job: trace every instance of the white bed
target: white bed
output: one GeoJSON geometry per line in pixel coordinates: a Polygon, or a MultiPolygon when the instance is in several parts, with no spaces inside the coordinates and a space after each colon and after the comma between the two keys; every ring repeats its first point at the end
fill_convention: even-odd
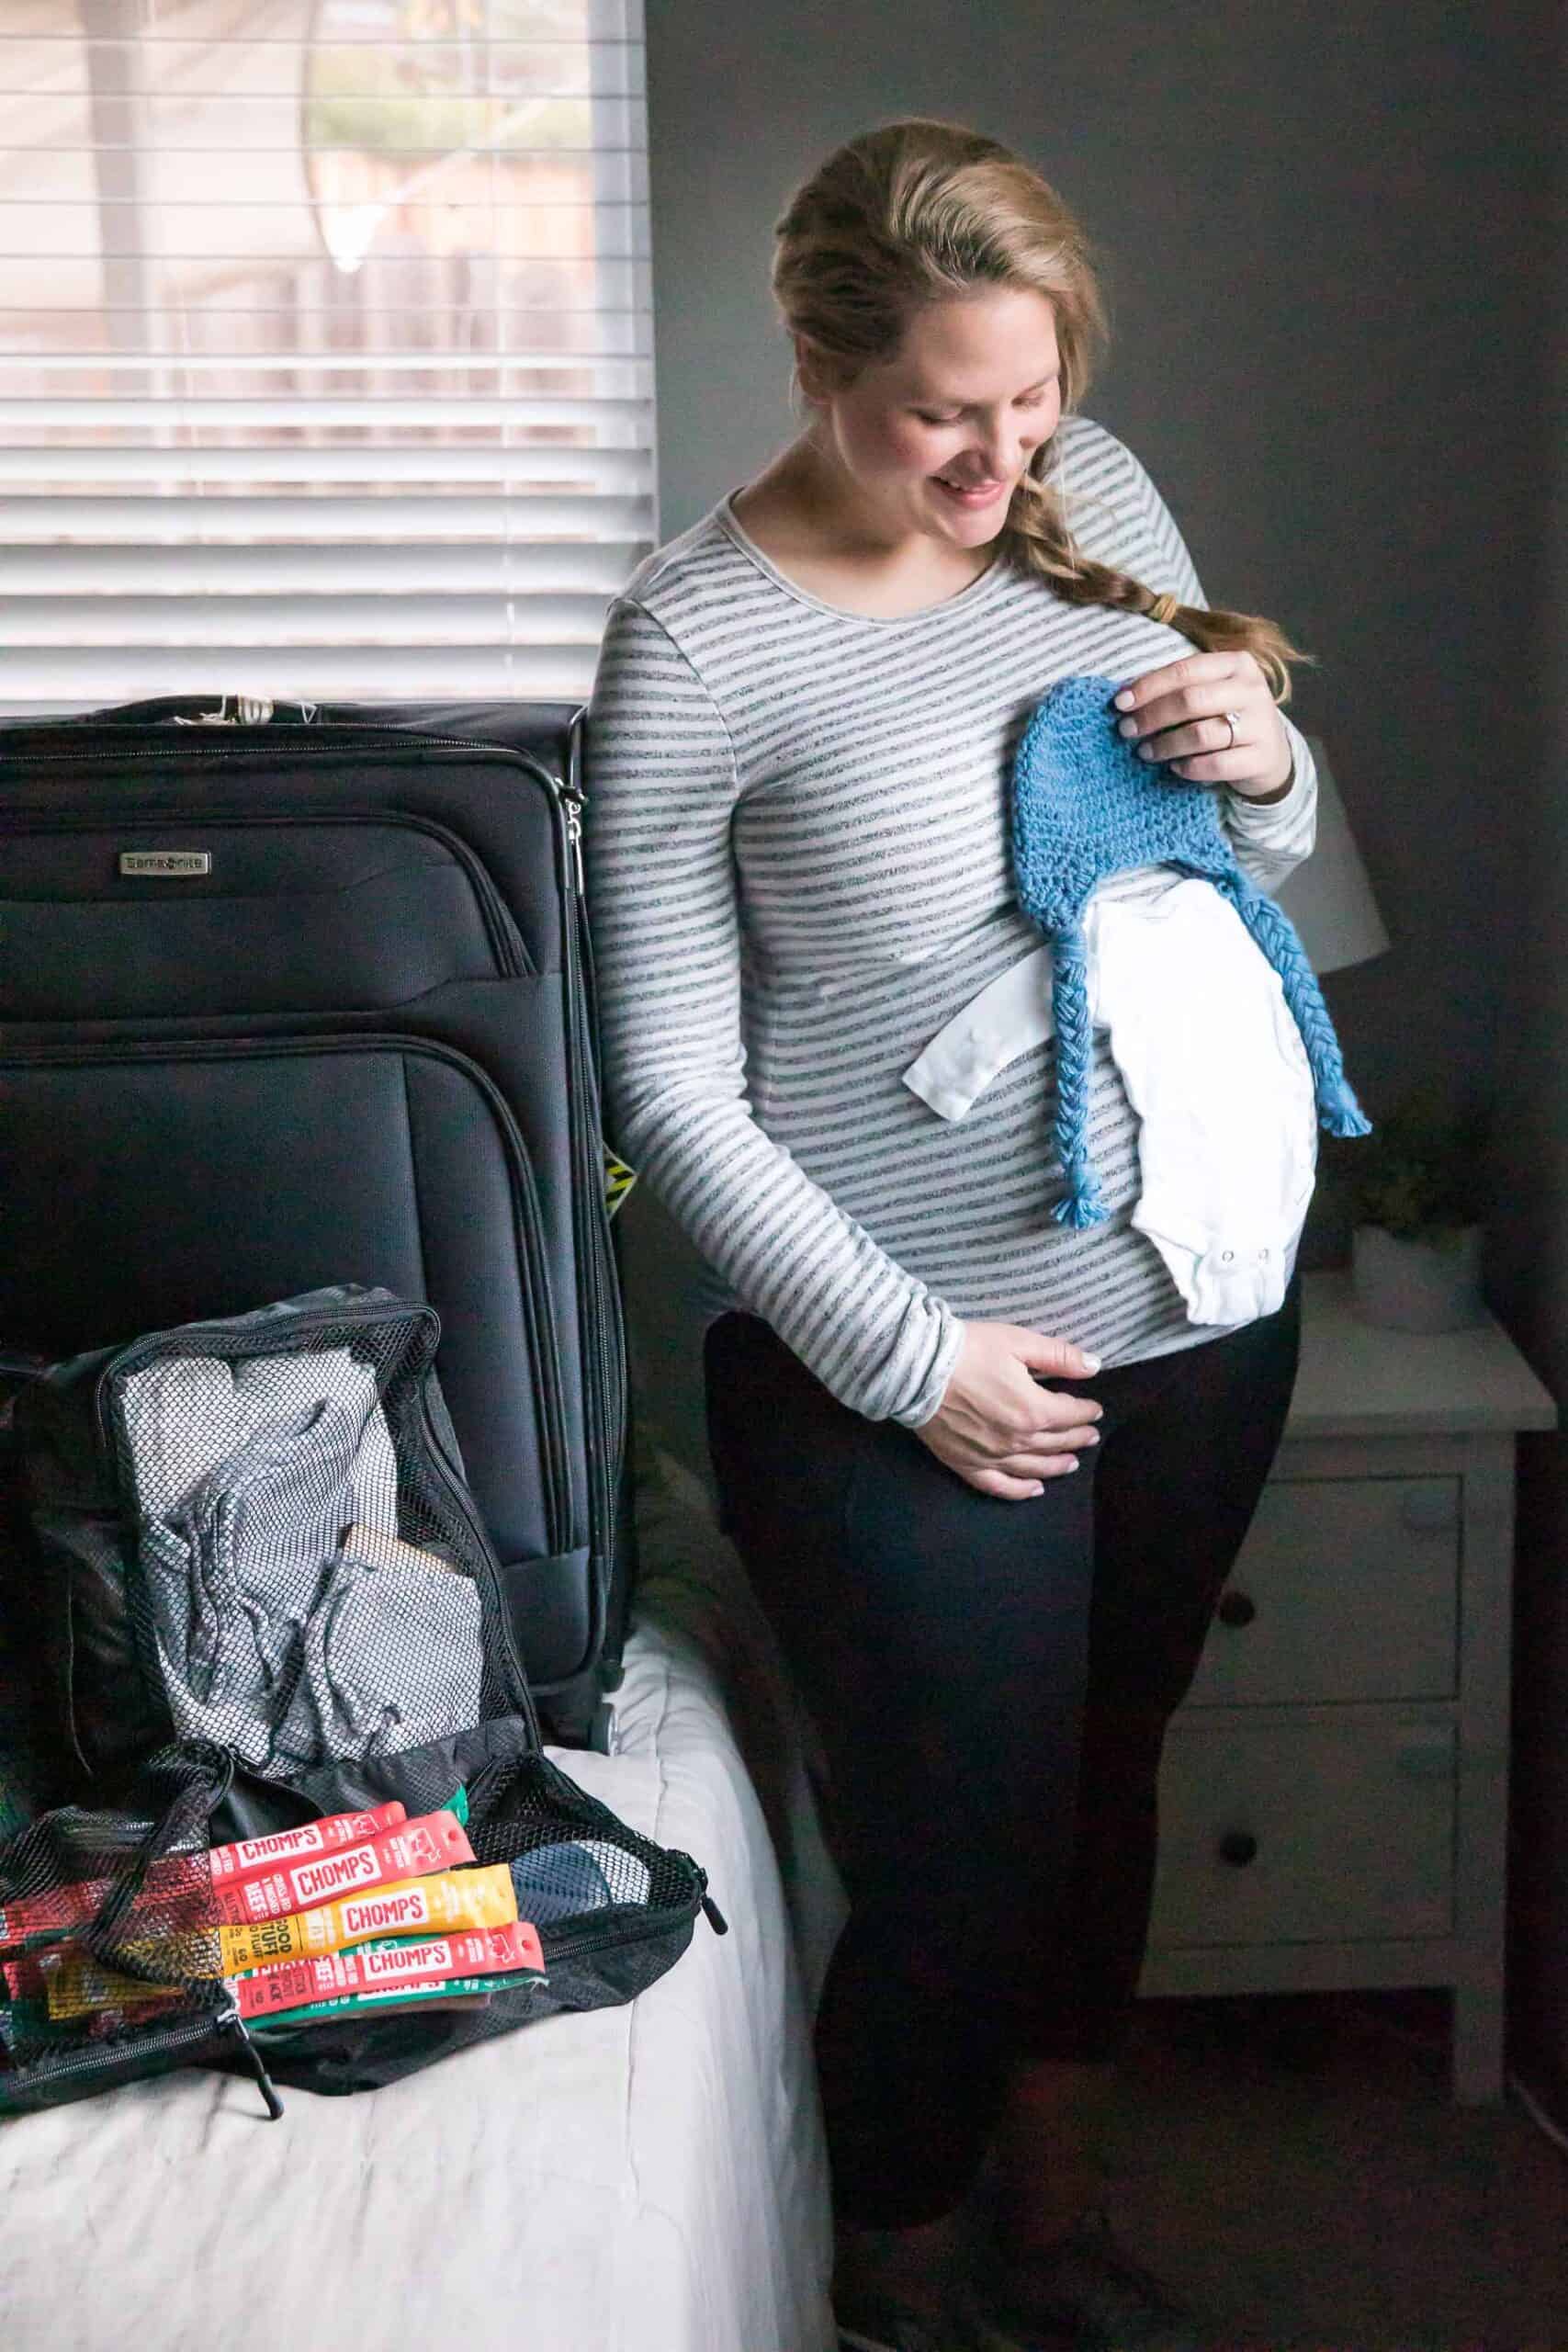
{"type": "Polygon", "coordinates": [[[731,1928],[722,1939],[700,1918],[689,1951],[630,2007],[548,2020],[471,2050],[377,2093],[331,2100],[288,2090],[284,2120],[265,2122],[254,2087],[240,2078],[189,2072],[0,2126],[0,2342],[17,2352],[197,2352],[259,2340],[298,2352],[383,2352],[403,2346],[482,2352],[829,2352],[835,2341],[827,2295],[831,2250],[825,2159],[807,2027],[842,1905],[819,1845],[792,1712],[755,1609],[691,1478],[660,1455],[638,1491],[646,1577],[609,1756],[557,1753],[563,1767],[640,1831],[698,1858],[731,1928]]]}

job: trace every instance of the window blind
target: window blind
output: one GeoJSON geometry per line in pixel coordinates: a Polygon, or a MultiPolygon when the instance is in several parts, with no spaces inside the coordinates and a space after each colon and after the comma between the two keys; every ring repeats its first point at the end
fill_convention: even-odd
{"type": "Polygon", "coordinates": [[[7,0],[0,32],[0,708],[20,713],[184,692],[290,698],[457,696],[586,699],[607,604],[658,538],[642,0],[7,0]]]}

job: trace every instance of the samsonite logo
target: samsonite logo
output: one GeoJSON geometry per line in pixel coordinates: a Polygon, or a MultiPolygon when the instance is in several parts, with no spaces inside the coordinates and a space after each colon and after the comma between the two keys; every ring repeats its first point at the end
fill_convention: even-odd
{"type": "Polygon", "coordinates": [[[118,854],[118,871],[122,876],[183,878],[208,876],[211,868],[211,854],[194,850],[169,849],[154,851],[128,851],[118,854]]]}
{"type": "Polygon", "coordinates": [[[368,1951],[360,1955],[366,1982],[372,1985],[412,1975],[438,1974],[453,1966],[451,1948],[444,1939],[368,1951]]]}
{"type": "Polygon", "coordinates": [[[353,1884],[373,1883],[385,1874],[373,1846],[366,1845],[299,1868],[289,1874],[294,1894],[301,1903],[319,1902],[353,1884]]]}
{"type": "Polygon", "coordinates": [[[353,1938],[373,1931],[394,1933],[428,1924],[431,1917],[430,1904],[423,1892],[412,1888],[400,1894],[367,1896],[346,1900],[342,1908],[346,1937],[353,1938]]]}

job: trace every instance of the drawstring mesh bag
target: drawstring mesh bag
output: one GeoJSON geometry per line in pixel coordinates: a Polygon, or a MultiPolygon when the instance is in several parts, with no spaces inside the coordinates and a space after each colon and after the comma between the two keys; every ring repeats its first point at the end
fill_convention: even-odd
{"type": "Polygon", "coordinates": [[[440,1331],[434,1309],[383,1291],[345,1284],[34,1370],[15,1385],[9,1456],[25,1487],[27,1528],[17,1600],[32,1610],[44,1769],[30,1778],[67,1800],[0,1849],[0,1901],[34,1923],[8,1964],[9,2021],[0,2060],[14,2105],[42,2103],[31,2086],[49,2079],[68,2097],[162,2064],[265,2062],[279,2080],[321,2090],[367,2089],[536,2016],[629,1999],[680,1957],[707,1896],[698,1865],[635,1834],[544,1757],[500,1564],[469,1492],[433,1365],[440,1331]],[[509,1865],[521,1917],[537,1927],[545,1965],[468,2007],[241,2025],[197,1894],[208,1844],[267,1835],[393,1798],[414,1818],[462,1802],[476,1863],[509,1865]],[[77,1894],[54,1929],[27,1907],[49,1885],[94,1891],[89,1918],[77,1894]],[[150,1758],[182,1803],[148,1804],[150,1758]],[[113,1997],[86,2021],[107,1970],[113,1997]],[[161,1918],[156,1905],[177,1890],[180,1917],[161,1918]]]}

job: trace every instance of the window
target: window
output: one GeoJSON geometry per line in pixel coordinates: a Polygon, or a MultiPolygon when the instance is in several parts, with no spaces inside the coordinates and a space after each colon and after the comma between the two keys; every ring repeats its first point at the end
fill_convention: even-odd
{"type": "Polygon", "coordinates": [[[587,697],[607,603],[657,538],[642,0],[8,0],[0,28],[0,708],[60,710],[167,693],[243,693],[274,698],[587,697]]]}

